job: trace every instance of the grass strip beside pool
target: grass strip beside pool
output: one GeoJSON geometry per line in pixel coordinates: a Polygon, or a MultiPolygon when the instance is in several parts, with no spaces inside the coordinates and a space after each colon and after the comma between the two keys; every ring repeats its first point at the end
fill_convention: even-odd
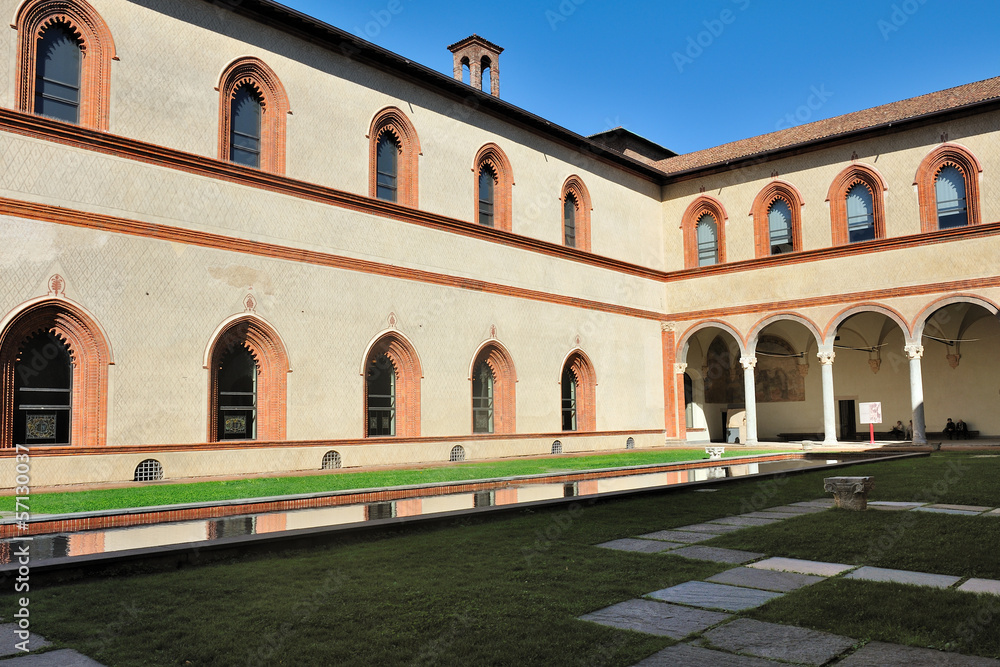
{"type": "MultiPolygon", "coordinates": [[[[387,487],[564,472],[706,459],[704,448],[645,450],[595,455],[537,459],[515,459],[414,469],[391,469],[286,477],[251,478],[239,480],[178,483],[59,493],[33,494],[31,506],[33,514],[56,514],[274,496],[387,487]]],[[[741,450],[731,449],[724,454],[728,457],[780,452],[789,450],[741,450]]],[[[0,511],[14,511],[14,496],[0,497],[0,511]]]]}

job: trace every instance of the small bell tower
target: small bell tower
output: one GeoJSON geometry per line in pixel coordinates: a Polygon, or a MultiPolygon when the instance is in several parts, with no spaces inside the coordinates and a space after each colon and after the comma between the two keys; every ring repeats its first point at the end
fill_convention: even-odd
{"type": "Polygon", "coordinates": [[[499,98],[499,56],[503,52],[503,48],[475,34],[474,34],[448,47],[454,56],[454,77],[458,80],[463,81],[464,68],[469,67],[469,83],[475,88],[499,98]],[[484,88],[483,73],[488,72],[488,88],[484,88]]]}

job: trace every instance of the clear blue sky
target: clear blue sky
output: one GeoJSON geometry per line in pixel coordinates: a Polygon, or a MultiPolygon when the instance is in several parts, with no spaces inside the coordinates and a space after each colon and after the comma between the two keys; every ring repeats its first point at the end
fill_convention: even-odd
{"type": "Polygon", "coordinates": [[[995,0],[833,0],[817,3],[800,0],[712,0],[704,2],[579,0],[473,2],[428,0],[284,0],[287,5],[443,73],[451,73],[452,61],[446,46],[475,32],[507,49],[501,57],[501,98],[585,136],[620,125],[678,152],[688,152],[739,139],[1000,75],[1000,4],[995,0]]]}

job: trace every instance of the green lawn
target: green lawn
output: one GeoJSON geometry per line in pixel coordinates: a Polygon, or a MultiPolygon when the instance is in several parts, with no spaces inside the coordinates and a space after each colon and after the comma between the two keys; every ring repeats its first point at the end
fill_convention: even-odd
{"type": "MultiPolygon", "coordinates": [[[[321,475],[245,479],[241,480],[163,484],[103,490],[37,494],[31,497],[31,509],[34,514],[54,514],[261,497],[295,494],[361,489],[529,475],[707,459],[706,452],[702,449],[685,449],[636,450],[611,454],[535,459],[517,459],[413,469],[382,470],[361,472],[333,472],[321,475]]],[[[728,449],[726,457],[787,451],[774,449],[728,449]]],[[[0,497],[0,511],[13,511],[14,497],[0,497]]]]}
{"type": "MultiPolygon", "coordinates": [[[[32,588],[32,629],[61,646],[70,646],[107,665],[473,665],[631,665],[672,641],[577,621],[576,616],[687,580],[702,579],[728,567],[665,555],[631,554],[593,548],[598,542],[823,496],[822,479],[828,471],[722,483],[713,494],[687,489],[595,503],[582,500],[568,507],[465,518],[448,524],[353,535],[321,548],[245,557],[206,566],[32,588]]],[[[1000,657],[1000,600],[956,592],[831,579],[769,603],[747,616],[817,628],[858,638],[946,648],[989,657],[1000,657]]],[[[962,517],[921,516],[879,553],[837,546],[844,540],[877,536],[901,515],[834,511],[789,519],[780,540],[773,526],[754,528],[712,541],[767,545],[777,555],[800,555],[912,567],[947,573],[988,575],[999,543],[989,524],[962,517]],[[957,520],[950,529],[941,520],[957,520]],[[948,544],[937,538],[944,529],[948,544]]],[[[875,499],[906,500],[930,492],[937,501],[1000,506],[1000,459],[938,453],[930,457],[890,463],[866,463],[839,470],[838,474],[870,473],[876,476],[875,499]],[[954,482],[934,486],[959,464],[954,482]]],[[[14,608],[11,595],[1,598],[4,610],[14,608]]]]}

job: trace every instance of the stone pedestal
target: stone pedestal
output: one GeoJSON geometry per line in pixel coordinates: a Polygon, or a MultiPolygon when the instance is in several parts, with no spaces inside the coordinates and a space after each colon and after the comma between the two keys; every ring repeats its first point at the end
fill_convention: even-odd
{"type": "Polygon", "coordinates": [[[824,490],[834,494],[834,499],[837,507],[854,511],[864,511],[867,507],[867,496],[874,486],[874,477],[832,477],[824,479],[824,490]]]}
{"type": "Polygon", "coordinates": [[[706,447],[705,451],[709,456],[709,460],[718,460],[722,458],[726,447],[706,447]]]}

